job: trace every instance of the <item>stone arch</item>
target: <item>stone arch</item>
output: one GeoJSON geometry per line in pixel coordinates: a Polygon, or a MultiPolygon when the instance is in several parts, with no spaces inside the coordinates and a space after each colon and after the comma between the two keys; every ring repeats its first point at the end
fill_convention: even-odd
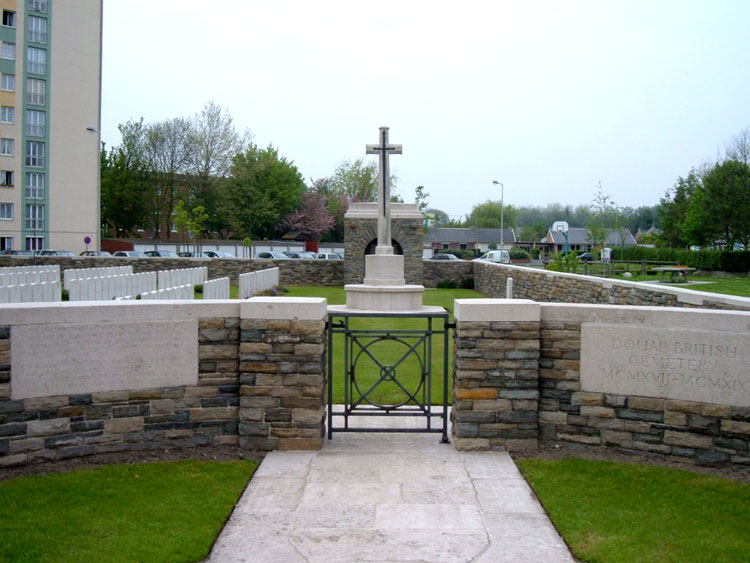
{"type": "MultiPolygon", "coordinates": [[[[377,245],[377,238],[373,238],[366,246],[364,254],[367,255],[375,254],[375,250],[377,245]]],[[[404,255],[403,250],[399,242],[392,238],[391,242],[395,255],[404,255]]]]}

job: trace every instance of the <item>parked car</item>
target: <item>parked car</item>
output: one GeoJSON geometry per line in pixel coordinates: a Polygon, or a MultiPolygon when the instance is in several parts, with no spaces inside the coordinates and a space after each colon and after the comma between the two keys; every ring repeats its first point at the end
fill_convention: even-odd
{"type": "Polygon", "coordinates": [[[459,261],[460,259],[456,256],[452,254],[446,253],[438,253],[440,254],[435,254],[429,259],[432,260],[440,260],[459,261]]]}
{"type": "Polygon", "coordinates": [[[189,251],[183,251],[177,253],[179,257],[189,257],[187,258],[196,257],[203,257],[202,253],[198,253],[189,251]]]}
{"type": "Polygon", "coordinates": [[[40,256],[75,256],[74,252],[66,250],[42,250],[37,253],[40,256]]]}
{"type": "Polygon", "coordinates": [[[276,251],[265,251],[257,254],[255,258],[263,259],[285,260],[289,259],[284,253],[276,251]]]}
{"type": "Polygon", "coordinates": [[[581,261],[587,262],[592,261],[595,259],[592,253],[590,252],[585,252],[579,255],[578,256],[578,260],[581,261]]]}
{"type": "Polygon", "coordinates": [[[122,251],[117,251],[112,255],[115,257],[134,257],[143,258],[147,257],[146,254],[140,251],[128,250],[120,250],[122,251]]]}
{"type": "Polygon", "coordinates": [[[145,251],[145,255],[149,257],[174,258],[179,257],[177,253],[171,250],[154,250],[150,251],[145,251]]]}
{"type": "Polygon", "coordinates": [[[288,258],[293,259],[316,259],[316,253],[307,251],[286,251],[282,253],[288,257],[288,258]]]}
{"type": "Polygon", "coordinates": [[[342,260],[342,258],[340,254],[336,253],[318,253],[317,252],[316,259],[337,260],[342,260]]]}
{"type": "Polygon", "coordinates": [[[112,255],[110,252],[106,251],[84,251],[80,253],[80,256],[97,257],[111,257],[112,255]]]}
{"type": "Polygon", "coordinates": [[[230,252],[209,250],[202,253],[203,257],[218,258],[237,258],[230,252]]]}
{"type": "Polygon", "coordinates": [[[28,250],[6,250],[1,252],[2,254],[15,257],[30,257],[35,255],[34,251],[28,250]]]}
{"type": "Polygon", "coordinates": [[[492,262],[510,264],[510,256],[508,250],[496,250],[494,251],[490,251],[477,258],[473,259],[476,261],[488,261],[492,262]]]}

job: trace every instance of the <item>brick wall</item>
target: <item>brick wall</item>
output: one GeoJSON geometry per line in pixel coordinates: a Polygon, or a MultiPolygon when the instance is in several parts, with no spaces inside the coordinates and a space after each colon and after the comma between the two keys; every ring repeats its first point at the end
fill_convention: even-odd
{"type": "Polygon", "coordinates": [[[455,283],[457,287],[461,287],[461,283],[474,277],[474,262],[470,261],[455,261],[423,260],[423,283],[424,287],[435,288],[442,281],[450,281],[455,283]]]}

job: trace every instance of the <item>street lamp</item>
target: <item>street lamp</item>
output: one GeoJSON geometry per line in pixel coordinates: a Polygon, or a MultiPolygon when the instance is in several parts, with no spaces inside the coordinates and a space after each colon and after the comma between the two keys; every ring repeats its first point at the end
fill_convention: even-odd
{"type": "Polygon", "coordinates": [[[500,185],[501,189],[501,225],[500,242],[500,246],[501,246],[500,250],[504,250],[504,203],[503,199],[504,191],[504,186],[502,182],[498,182],[497,180],[493,180],[493,185],[500,185]]]}

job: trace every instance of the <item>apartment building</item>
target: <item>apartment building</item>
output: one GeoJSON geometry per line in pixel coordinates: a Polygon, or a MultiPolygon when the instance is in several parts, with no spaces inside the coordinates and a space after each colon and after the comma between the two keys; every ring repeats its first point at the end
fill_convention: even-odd
{"type": "Polygon", "coordinates": [[[2,11],[0,69],[0,250],[64,249],[79,252],[87,247],[85,239],[90,238],[89,249],[99,248],[99,166],[101,69],[102,0],[0,0],[2,11]]]}

